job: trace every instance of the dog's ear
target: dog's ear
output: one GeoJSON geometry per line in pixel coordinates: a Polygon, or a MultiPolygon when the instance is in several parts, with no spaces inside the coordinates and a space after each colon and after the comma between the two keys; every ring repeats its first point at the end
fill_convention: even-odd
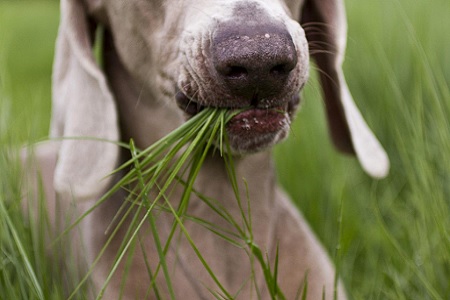
{"type": "Polygon", "coordinates": [[[319,70],[319,74],[326,106],[326,112],[333,142],[339,150],[347,153],[356,154],[364,170],[370,175],[376,178],[381,178],[386,176],[389,170],[389,160],[385,151],[367,125],[353,100],[346,83],[342,71],[342,66],[346,43],[346,26],[345,12],[342,0],[306,0],[302,9],[300,22],[305,31],[309,46],[311,56],[315,61],[319,70]]]}
{"type": "Polygon", "coordinates": [[[57,192],[83,199],[99,195],[109,182],[103,178],[114,169],[118,160],[119,148],[113,143],[119,140],[118,118],[114,100],[104,75],[95,60],[92,47],[95,34],[95,25],[89,21],[84,4],[79,0],[61,0],[61,21],[57,39],[56,49],[53,73],[53,107],[50,134],[52,138],[62,138],[55,174],[55,188],[57,192]]]}

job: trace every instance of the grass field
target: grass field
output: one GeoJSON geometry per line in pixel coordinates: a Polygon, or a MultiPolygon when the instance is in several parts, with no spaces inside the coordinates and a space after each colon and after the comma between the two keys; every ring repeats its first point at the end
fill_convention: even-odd
{"type": "MultiPolygon", "coordinates": [[[[314,76],[303,94],[304,104],[293,126],[290,139],[275,149],[279,180],[298,205],[334,259],[351,297],[355,299],[450,299],[450,37],[450,0],[426,0],[388,0],[368,1],[346,0],[349,26],[349,35],[345,72],[351,91],[364,116],[388,152],[392,165],[390,176],[377,182],[364,174],[354,158],[342,156],[334,150],[328,138],[319,89],[314,76]]],[[[58,5],[56,1],[0,1],[0,281],[0,299],[60,299],[58,273],[44,258],[42,241],[35,239],[40,229],[28,226],[20,215],[19,194],[19,172],[11,154],[20,145],[46,137],[50,114],[50,81],[52,56],[58,21],[58,5]]]]}

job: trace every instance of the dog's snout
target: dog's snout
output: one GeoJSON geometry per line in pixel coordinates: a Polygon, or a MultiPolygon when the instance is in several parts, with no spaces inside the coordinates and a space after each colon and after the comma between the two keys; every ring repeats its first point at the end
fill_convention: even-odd
{"type": "Polygon", "coordinates": [[[290,35],[282,25],[274,24],[265,24],[257,26],[252,26],[245,23],[239,25],[219,27],[213,37],[212,46],[212,56],[215,70],[218,78],[230,92],[239,97],[246,99],[250,99],[255,97],[262,98],[272,97],[281,91],[285,85],[287,80],[297,64],[297,56],[294,44],[290,35]]]}

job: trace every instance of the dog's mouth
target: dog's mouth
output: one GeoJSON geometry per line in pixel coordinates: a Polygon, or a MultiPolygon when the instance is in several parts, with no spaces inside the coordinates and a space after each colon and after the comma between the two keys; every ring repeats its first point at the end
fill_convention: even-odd
{"type": "MultiPolygon", "coordinates": [[[[298,94],[287,100],[272,106],[266,105],[262,106],[258,105],[252,105],[248,107],[224,107],[230,110],[242,110],[242,112],[237,113],[229,122],[226,127],[230,148],[235,153],[242,154],[260,151],[275,144],[287,136],[290,128],[291,119],[299,104],[300,98],[298,94]]],[[[192,117],[207,107],[192,99],[181,92],[176,93],[176,101],[179,108],[184,111],[188,118],[192,117]]]]}

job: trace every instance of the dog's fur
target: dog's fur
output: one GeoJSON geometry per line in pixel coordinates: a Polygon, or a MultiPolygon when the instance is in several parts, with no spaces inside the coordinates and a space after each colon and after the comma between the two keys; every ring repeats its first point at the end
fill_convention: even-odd
{"type": "MultiPolygon", "coordinates": [[[[253,107],[252,111],[227,128],[235,157],[237,178],[245,178],[249,194],[255,242],[269,255],[273,266],[276,248],[279,247],[278,282],[287,299],[294,299],[302,283],[308,282],[308,299],[332,299],[335,272],[326,253],[294,206],[276,184],[269,148],[287,135],[291,118],[298,104],[298,93],[307,80],[309,52],[319,67],[331,135],[336,146],[342,151],[356,154],[364,169],[374,177],[384,177],[390,167],[386,154],[363,120],[347,89],[341,69],[346,39],[346,25],[342,0],[61,0],[62,13],[54,67],[51,137],[64,139],[38,146],[36,150],[37,165],[28,172],[34,181],[38,170],[42,176],[53,224],[75,203],[77,208],[74,218],[93,205],[118,177],[104,177],[128,158],[115,144],[100,141],[73,139],[67,137],[93,137],[115,141],[127,141],[132,137],[139,148],[146,148],[181,124],[199,108],[209,106],[236,108],[253,107]],[[101,24],[105,29],[102,48],[103,68],[98,67],[93,55],[94,31],[101,24]],[[286,110],[284,114],[274,121],[260,112],[276,109],[286,110]],[[278,79],[261,75],[275,59],[278,79]],[[243,129],[239,122],[248,122],[245,116],[254,117],[250,127],[243,129]],[[259,117],[274,124],[264,126],[257,121],[259,117]]],[[[255,284],[252,284],[250,259],[245,251],[232,245],[198,224],[186,220],[186,227],[203,256],[224,286],[240,299],[256,299],[255,284]]],[[[213,299],[208,289],[217,290],[217,286],[210,277],[185,239],[180,238],[168,252],[167,261],[176,295],[180,299],[213,299]]],[[[123,299],[144,299],[151,281],[147,272],[145,258],[155,270],[158,256],[149,228],[146,223],[138,236],[142,245],[136,248],[124,286],[122,281],[125,265],[121,263],[106,290],[105,299],[117,299],[123,286],[123,299]]],[[[126,191],[117,193],[85,218],[80,225],[82,252],[88,264],[92,262],[108,238],[107,229],[126,196],[126,191]]],[[[221,158],[217,156],[207,157],[194,187],[203,194],[217,200],[238,220],[241,216],[221,158]]],[[[105,280],[126,229],[118,233],[94,269],[92,276],[95,289],[99,289],[105,280]]],[[[189,214],[225,228],[229,226],[195,197],[190,201],[189,214]]],[[[172,218],[163,213],[156,219],[162,241],[167,238],[172,218]]],[[[261,269],[256,267],[253,275],[262,299],[269,299],[261,269]]],[[[161,271],[156,280],[164,296],[167,291],[161,271]]],[[[180,198],[180,190],[175,190],[170,197],[174,205],[180,198]]],[[[345,299],[344,288],[338,284],[338,299],[345,299]]]]}

